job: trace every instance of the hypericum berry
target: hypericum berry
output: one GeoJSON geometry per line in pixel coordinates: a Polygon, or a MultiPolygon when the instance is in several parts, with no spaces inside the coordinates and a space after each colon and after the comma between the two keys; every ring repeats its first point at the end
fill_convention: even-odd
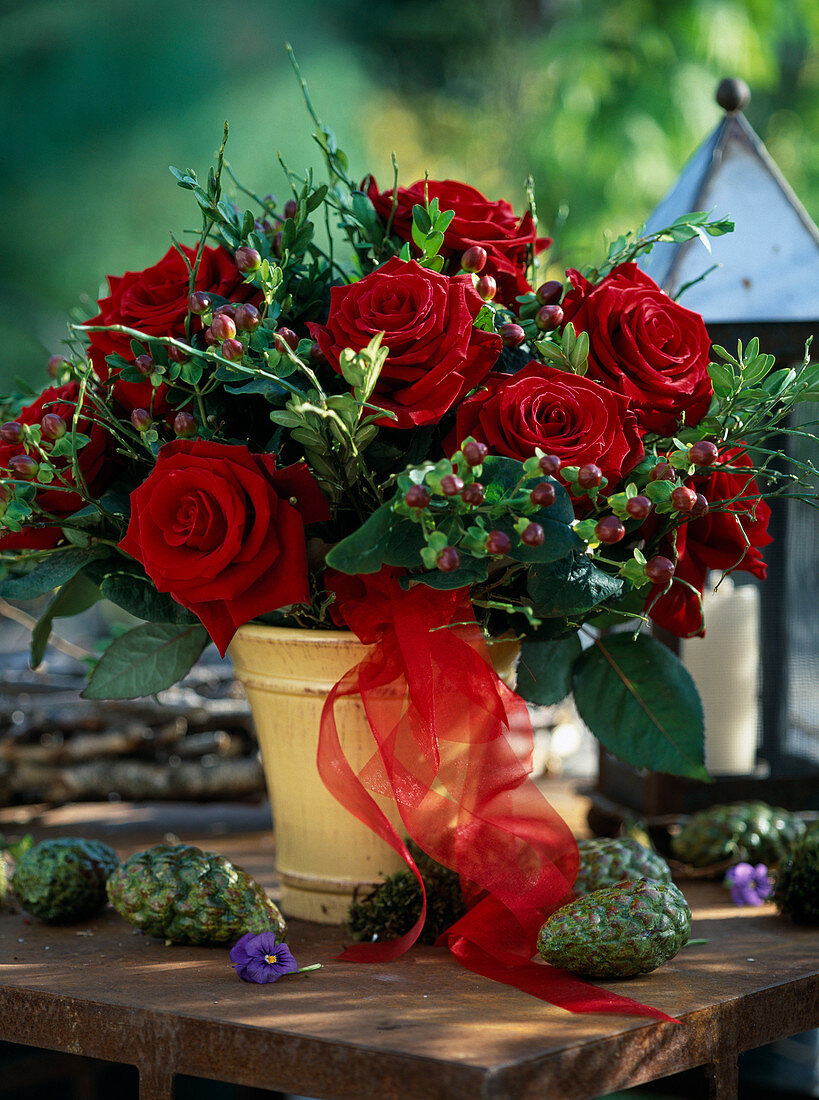
{"type": "Polygon", "coordinates": [[[539,466],[541,470],[545,475],[555,477],[561,468],[561,461],[559,457],[555,455],[543,455],[539,461],[539,466]]]}
{"type": "Polygon", "coordinates": [[[285,344],[294,350],[298,347],[299,340],[297,335],[293,330],[286,327],[280,327],[277,331],[274,343],[277,350],[284,354],[284,346],[285,344]]]}
{"type": "Polygon", "coordinates": [[[200,316],[206,313],[211,309],[212,301],[211,296],[202,291],[194,291],[189,295],[188,304],[189,311],[196,316],[200,316]]]}
{"type": "Polygon", "coordinates": [[[499,333],[504,347],[517,347],[525,341],[526,335],[523,329],[520,325],[513,322],[507,322],[500,326],[499,333]]]}
{"type": "Polygon", "coordinates": [[[134,362],[136,369],[142,374],[146,376],[151,374],[154,368],[154,361],[150,355],[146,354],[142,354],[137,356],[134,362]]]}
{"type": "Polygon", "coordinates": [[[317,342],[310,347],[309,357],[312,363],[317,364],[323,364],[327,363],[327,358],[317,342]]]}
{"type": "Polygon", "coordinates": [[[423,485],[413,484],[407,491],[404,496],[404,501],[410,508],[423,509],[427,507],[430,503],[431,498],[427,489],[423,485]]]}
{"type": "Polygon", "coordinates": [[[283,212],[285,219],[295,219],[298,209],[298,205],[295,199],[290,199],[284,204],[283,212]]]}
{"type": "Polygon", "coordinates": [[[445,546],[439,553],[436,560],[437,569],[443,572],[452,572],[459,568],[461,561],[460,556],[456,548],[449,546],[445,546]]]}
{"type": "Polygon", "coordinates": [[[711,466],[717,461],[719,454],[717,447],[714,443],[706,440],[702,440],[692,444],[689,452],[689,456],[692,463],[698,466],[711,466]]]}
{"type": "Polygon", "coordinates": [[[602,517],[595,526],[595,536],[600,543],[609,544],[613,544],[618,542],[625,536],[625,528],[619,519],[614,515],[602,517]]]}
{"type": "Polygon", "coordinates": [[[587,490],[597,487],[601,484],[603,477],[603,473],[601,469],[593,463],[589,463],[580,467],[578,473],[577,482],[580,487],[587,490]]]}
{"type": "Polygon", "coordinates": [[[215,315],[212,320],[210,327],[213,336],[219,341],[230,339],[236,337],[236,324],[233,318],[222,312],[215,315]]]}
{"type": "Polygon", "coordinates": [[[691,515],[693,516],[700,517],[706,515],[709,510],[709,503],[706,497],[700,493],[696,493],[696,500],[691,510],[691,515]]]}
{"type": "Polygon", "coordinates": [[[473,245],[464,252],[461,258],[461,268],[465,271],[477,274],[484,268],[488,259],[488,255],[487,250],[478,245],[473,245]]]}
{"type": "Polygon", "coordinates": [[[66,422],[63,417],[55,413],[47,413],[42,417],[41,424],[42,432],[45,437],[56,440],[65,436],[67,429],[66,422]]]}
{"type": "Polygon", "coordinates": [[[206,346],[211,347],[219,343],[218,339],[213,333],[210,327],[207,327],[204,332],[204,338],[206,346]]]}
{"type": "Polygon", "coordinates": [[[532,521],[522,532],[520,536],[522,543],[531,547],[538,547],[544,542],[545,536],[545,532],[542,526],[532,521]]]}
{"type": "Polygon", "coordinates": [[[549,507],[554,504],[556,497],[556,490],[554,485],[548,482],[542,482],[535,486],[530,493],[530,498],[531,502],[539,507],[549,507]]]}
{"type": "Polygon", "coordinates": [[[470,467],[481,465],[488,454],[488,447],[484,443],[474,440],[468,440],[461,446],[461,451],[466,462],[470,467]]]}
{"type": "Polygon", "coordinates": [[[536,298],[541,305],[551,305],[559,303],[563,293],[563,284],[555,280],[550,280],[540,285],[536,292],[536,298]]]}
{"type": "Polygon", "coordinates": [[[245,303],[237,306],[235,313],[234,322],[237,329],[242,331],[253,332],[260,326],[262,318],[258,309],[250,303],[245,303]]]}
{"type": "Polygon", "coordinates": [[[8,465],[11,472],[16,478],[27,481],[32,481],[36,479],[39,469],[39,464],[30,456],[26,454],[20,454],[9,459],[8,465]]]}
{"type": "Polygon", "coordinates": [[[238,270],[243,274],[247,274],[256,271],[261,265],[261,255],[257,250],[246,246],[238,248],[234,256],[234,261],[238,270]]]}
{"type": "Polygon", "coordinates": [[[441,488],[444,495],[450,497],[458,495],[464,487],[464,483],[462,479],[456,475],[452,474],[446,474],[441,479],[441,488]]]}
{"type": "Polygon", "coordinates": [[[489,555],[502,556],[508,554],[512,547],[512,543],[510,538],[505,532],[498,530],[492,530],[488,535],[486,545],[486,550],[489,555]]]}
{"type": "Polygon", "coordinates": [[[173,423],[173,428],[175,433],[178,438],[193,438],[197,436],[199,430],[197,422],[193,415],[186,411],[182,411],[176,414],[173,423]]]}
{"type": "Polygon", "coordinates": [[[240,362],[243,358],[245,350],[244,346],[241,341],[234,338],[230,338],[223,341],[221,345],[220,352],[223,357],[233,362],[240,362]]]}
{"type": "Polygon", "coordinates": [[[641,520],[646,518],[649,514],[652,507],[652,503],[650,499],[643,495],[637,495],[626,501],[625,510],[630,517],[641,520]]]}
{"type": "Polygon", "coordinates": [[[551,331],[558,328],[562,324],[564,317],[563,309],[558,304],[549,304],[541,307],[538,311],[535,317],[535,322],[538,328],[542,331],[551,331]]]}
{"type": "Polygon", "coordinates": [[[476,289],[479,295],[486,301],[493,300],[497,292],[497,283],[493,276],[489,275],[483,275],[477,280],[476,289]]]}
{"type": "Polygon", "coordinates": [[[464,487],[460,494],[463,502],[469,505],[474,506],[482,504],[484,500],[485,494],[484,486],[478,482],[472,482],[464,487]]]}
{"type": "Polygon", "coordinates": [[[151,427],[152,421],[150,414],[146,409],[140,408],[135,408],[131,414],[131,421],[134,428],[140,433],[144,433],[151,427]]]}
{"type": "Polygon", "coordinates": [[[277,231],[274,235],[271,242],[271,251],[276,258],[280,258],[283,253],[283,236],[282,231],[277,231]]]}
{"type": "Polygon", "coordinates": [[[18,443],[22,441],[23,437],[23,427],[21,423],[14,421],[9,421],[0,425],[0,440],[6,443],[18,443]]]}
{"type": "Polygon", "coordinates": [[[5,484],[0,484],[0,517],[5,512],[6,506],[10,501],[12,497],[12,492],[5,484]]]}
{"type": "Polygon", "coordinates": [[[168,359],[174,363],[186,363],[189,359],[189,355],[185,350],[174,345],[170,345],[167,350],[168,359]]]}
{"type": "Polygon", "coordinates": [[[697,495],[694,490],[684,486],[678,486],[671,492],[671,503],[678,512],[685,513],[691,512],[696,502],[697,495]]]}
{"type": "Polygon", "coordinates": [[[47,372],[51,378],[56,378],[60,373],[67,361],[62,355],[56,354],[50,357],[47,362],[47,372]]]}
{"type": "Polygon", "coordinates": [[[664,462],[660,462],[650,471],[649,478],[650,481],[665,480],[676,480],[676,473],[673,467],[669,464],[664,462]]]}
{"type": "Polygon", "coordinates": [[[652,583],[666,585],[673,577],[675,567],[673,561],[662,555],[656,555],[647,561],[645,567],[645,571],[648,578],[652,583]]]}
{"type": "Polygon", "coordinates": [[[234,303],[227,302],[219,305],[213,310],[214,316],[219,315],[225,315],[234,321],[237,307],[234,303]]]}

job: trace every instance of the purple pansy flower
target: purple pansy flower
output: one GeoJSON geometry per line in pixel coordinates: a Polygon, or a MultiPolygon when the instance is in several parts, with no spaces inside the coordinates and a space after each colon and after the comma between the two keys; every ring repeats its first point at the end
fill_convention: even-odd
{"type": "Polygon", "coordinates": [[[239,977],[245,982],[265,983],[274,982],[284,974],[298,972],[298,965],[287,944],[277,942],[275,934],[271,932],[265,932],[258,934],[248,933],[241,937],[229,952],[230,960],[239,977]]]}
{"type": "Polygon", "coordinates": [[[767,867],[763,864],[753,866],[748,863],[740,863],[728,869],[724,883],[730,887],[732,901],[738,906],[761,906],[764,902],[773,892],[773,887],[768,875],[767,867]]]}

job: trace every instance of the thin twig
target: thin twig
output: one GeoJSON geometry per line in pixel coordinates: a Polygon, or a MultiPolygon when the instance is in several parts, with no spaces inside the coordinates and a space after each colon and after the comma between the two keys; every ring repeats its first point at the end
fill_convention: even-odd
{"type": "MultiPolygon", "coordinates": [[[[68,656],[81,661],[95,656],[91,652],[70,642],[56,634],[52,633],[50,637],[50,644],[59,651],[68,656]]],[[[0,615],[17,622],[30,630],[36,627],[38,620],[24,611],[12,605],[0,597],[0,615]]]]}

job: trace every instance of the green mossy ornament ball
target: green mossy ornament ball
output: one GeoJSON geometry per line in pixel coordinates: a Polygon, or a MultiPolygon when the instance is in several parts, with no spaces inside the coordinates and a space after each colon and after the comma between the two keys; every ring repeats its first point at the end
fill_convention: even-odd
{"type": "Polygon", "coordinates": [[[27,851],[17,863],[12,881],[12,890],[19,903],[26,911],[48,923],[61,924],[79,921],[98,913],[106,904],[106,881],[119,865],[118,857],[110,847],[98,841],[75,838],[61,838],[44,841],[27,851]]]}

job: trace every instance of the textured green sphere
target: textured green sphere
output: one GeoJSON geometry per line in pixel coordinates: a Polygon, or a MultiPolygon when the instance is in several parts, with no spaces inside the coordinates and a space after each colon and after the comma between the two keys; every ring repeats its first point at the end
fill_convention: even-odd
{"type": "Polygon", "coordinates": [[[0,851],[0,906],[5,904],[9,885],[7,864],[3,854],[0,851]]]}
{"type": "Polygon", "coordinates": [[[805,831],[804,822],[797,816],[784,809],[776,808],[761,802],[744,802],[712,807],[694,814],[671,841],[674,854],[681,861],[697,867],[706,867],[729,859],[774,864],[784,858],[792,845],[805,831]]]}
{"type": "Polygon", "coordinates": [[[281,939],[286,927],[281,913],[262,888],[248,873],[222,856],[187,845],[158,845],[129,858],[108,881],[108,897],[115,909],[130,923],[150,936],[185,944],[216,944],[234,942],[244,934],[272,931],[281,939]]]}
{"type": "Polygon", "coordinates": [[[31,914],[49,923],[59,924],[76,922],[91,916],[101,910],[106,902],[106,880],[116,869],[119,862],[115,852],[102,842],[77,838],[60,838],[42,842],[25,853],[17,863],[12,882],[12,890],[21,906],[31,914]]]}
{"type": "Polygon", "coordinates": [[[664,859],[658,854],[632,838],[599,838],[578,841],[580,864],[578,874],[574,884],[574,893],[579,897],[610,886],[625,879],[647,878],[665,882],[671,881],[671,871],[664,859]]]}
{"type": "Polygon", "coordinates": [[[646,879],[625,881],[583,897],[558,910],[541,926],[537,943],[539,953],[547,963],[579,975],[600,978],[628,977],[650,972],[676,955],[689,939],[691,914],[684,896],[673,883],[646,879]]]}
{"type": "Polygon", "coordinates": [[[812,832],[795,843],[789,855],[780,865],[776,873],[776,882],[774,898],[780,911],[790,916],[795,923],[819,925],[819,833],[812,832]]]}

